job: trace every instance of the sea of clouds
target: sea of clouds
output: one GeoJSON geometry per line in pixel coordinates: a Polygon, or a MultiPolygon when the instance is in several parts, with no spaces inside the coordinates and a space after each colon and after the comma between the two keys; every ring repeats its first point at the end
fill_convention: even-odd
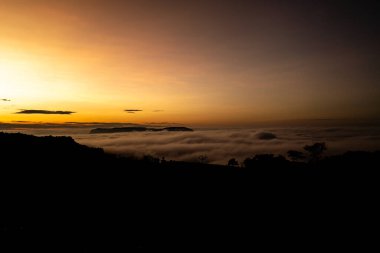
{"type": "Polygon", "coordinates": [[[150,155],[168,160],[198,161],[201,156],[207,156],[207,160],[211,163],[220,164],[226,164],[230,158],[235,158],[241,163],[245,158],[260,154],[270,153],[286,155],[287,150],[297,150],[302,151],[304,146],[319,142],[325,142],[328,149],[325,154],[330,155],[343,153],[347,151],[358,150],[369,151],[380,150],[380,127],[375,127],[281,127],[272,128],[216,129],[197,129],[193,132],[136,132],[105,134],[89,134],[89,129],[84,128],[72,129],[59,128],[51,129],[25,129],[11,130],[39,135],[70,135],[79,143],[93,147],[100,147],[109,152],[129,156],[141,157],[145,155],[150,155]]]}

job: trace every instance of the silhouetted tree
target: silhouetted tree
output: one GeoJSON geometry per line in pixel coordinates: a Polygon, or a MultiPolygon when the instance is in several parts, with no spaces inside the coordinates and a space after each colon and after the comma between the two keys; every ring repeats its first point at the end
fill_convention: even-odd
{"type": "Polygon", "coordinates": [[[284,165],[287,161],[284,156],[280,155],[276,156],[272,154],[258,154],[251,158],[248,158],[244,160],[244,166],[247,168],[259,167],[274,166],[279,166],[284,165]]]}
{"type": "Polygon", "coordinates": [[[200,155],[198,158],[198,162],[204,164],[208,164],[209,162],[209,160],[207,156],[205,155],[200,155]]]}
{"type": "Polygon", "coordinates": [[[160,161],[159,158],[157,158],[151,155],[146,155],[143,157],[143,161],[150,164],[159,164],[160,161]]]}
{"type": "Polygon", "coordinates": [[[233,158],[229,160],[227,165],[233,167],[238,167],[239,165],[238,161],[234,158],[233,158]]]}
{"type": "Polygon", "coordinates": [[[305,159],[306,158],[304,153],[299,151],[293,150],[289,150],[287,153],[288,157],[293,161],[301,161],[305,159]]]}
{"type": "Polygon", "coordinates": [[[324,151],[327,150],[326,144],[324,143],[315,143],[312,145],[308,145],[304,146],[304,150],[308,152],[310,152],[309,153],[311,160],[311,161],[315,161],[320,160],[321,157],[324,151]]]}

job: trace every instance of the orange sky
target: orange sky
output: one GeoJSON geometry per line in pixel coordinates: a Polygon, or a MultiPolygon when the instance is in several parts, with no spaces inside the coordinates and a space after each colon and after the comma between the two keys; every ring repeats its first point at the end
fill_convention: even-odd
{"type": "Polygon", "coordinates": [[[162,1],[158,4],[150,1],[83,1],[0,0],[0,99],[8,99],[12,101],[0,100],[0,121],[7,122],[22,120],[52,122],[80,121],[129,122],[139,123],[150,122],[178,122],[186,124],[226,124],[237,125],[260,121],[273,120],[326,118],[376,118],[380,111],[380,96],[378,62],[375,52],[379,49],[374,33],[378,28],[368,20],[368,13],[358,13],[357,21],[341,21],[345,14],[327,5],[292,7],[271,0],[264,4],[253,4],[248,1],[228,1],[215,4],[211,1],[162,1]],[[22,109],[28,110],[75,111],[73,115],[14,114],[22,109]],[[125,109],[140,109],[142,112],[126,113],[125,109]]]}

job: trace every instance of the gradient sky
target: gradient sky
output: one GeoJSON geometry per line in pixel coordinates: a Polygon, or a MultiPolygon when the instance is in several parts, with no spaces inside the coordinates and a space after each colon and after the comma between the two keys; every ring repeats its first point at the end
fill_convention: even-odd
{"type": "Polygon", "coordinates": [[[51,122],[82,121],[125,122],[178,122],[186,124],[241,125],[260,121],[304,119],[378,119],[380,114],[380,5],[378,1],[325,1],[321,0],[295,1],[224,1],[204,0],[200,1],[94,0],[0,0],[0,121],[8,122],[21,120],[51,122]],[[21,110],[71,111],[75,114],[15,114],[21,110]]]}

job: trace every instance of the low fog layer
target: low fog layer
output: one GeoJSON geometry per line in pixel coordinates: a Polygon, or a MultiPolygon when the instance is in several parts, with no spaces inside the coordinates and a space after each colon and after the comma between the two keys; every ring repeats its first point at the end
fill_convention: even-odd
{"type": "Polygon", "coordinates": [[[194,132],[184,132],[134,133],[112,134],[103,134],[94,136],[84,135],[79,135],[74,138],[79,142],[91,146],[104,148],[106,151],[121,154],[138,156],[147,155],[151,155],[170,160],[198,161],[200,156],[207,156],[209,163],[226,164],[230,158],[235,158],[241,162],[246,158],[258,154],[268,153],[281,154],[285,155],[287,151],[291,149],[302,151],[303,146],[309,144],[316,142],[326,142],[328,149],[326,153],[331,155],[345,152],[349,150],[380,150],[380,130],[368,128],[335,128],[317,129],[288,128],[282,129],[280,128],[270,129],[198,130],[194,132]],[[272,138],[262,138],[269,136],[272,138]]]}
{"type": "Polygon", "coordinates": [[[226,164],[230,158],[235,158],[240,162],[257,154],[269,153],[286,155],[289,149],[302,151],[303,146],[312,144],[316,142],[326,142],[328,150],[326,154],[330,155],[342,153],[351,150],[362,150],[367,151],[380,150],[380,127],[361,127],[327,128],[294,127],[278,128],[227,129],[211,130],[197,129],[193,132],[141,132],[102,134],[92,135],[88,134],[90,129],[83,128],[77,129],[73,128],[43,129],[18,129],[13,131],[39,135],[71,135],[77,142],[90,146],[103,148],[108,152],[116,153],[128,156],[136,156],[151,155],[168,160],[199,161],[199,156],[207,156],[209,163],[226,164]]]}

